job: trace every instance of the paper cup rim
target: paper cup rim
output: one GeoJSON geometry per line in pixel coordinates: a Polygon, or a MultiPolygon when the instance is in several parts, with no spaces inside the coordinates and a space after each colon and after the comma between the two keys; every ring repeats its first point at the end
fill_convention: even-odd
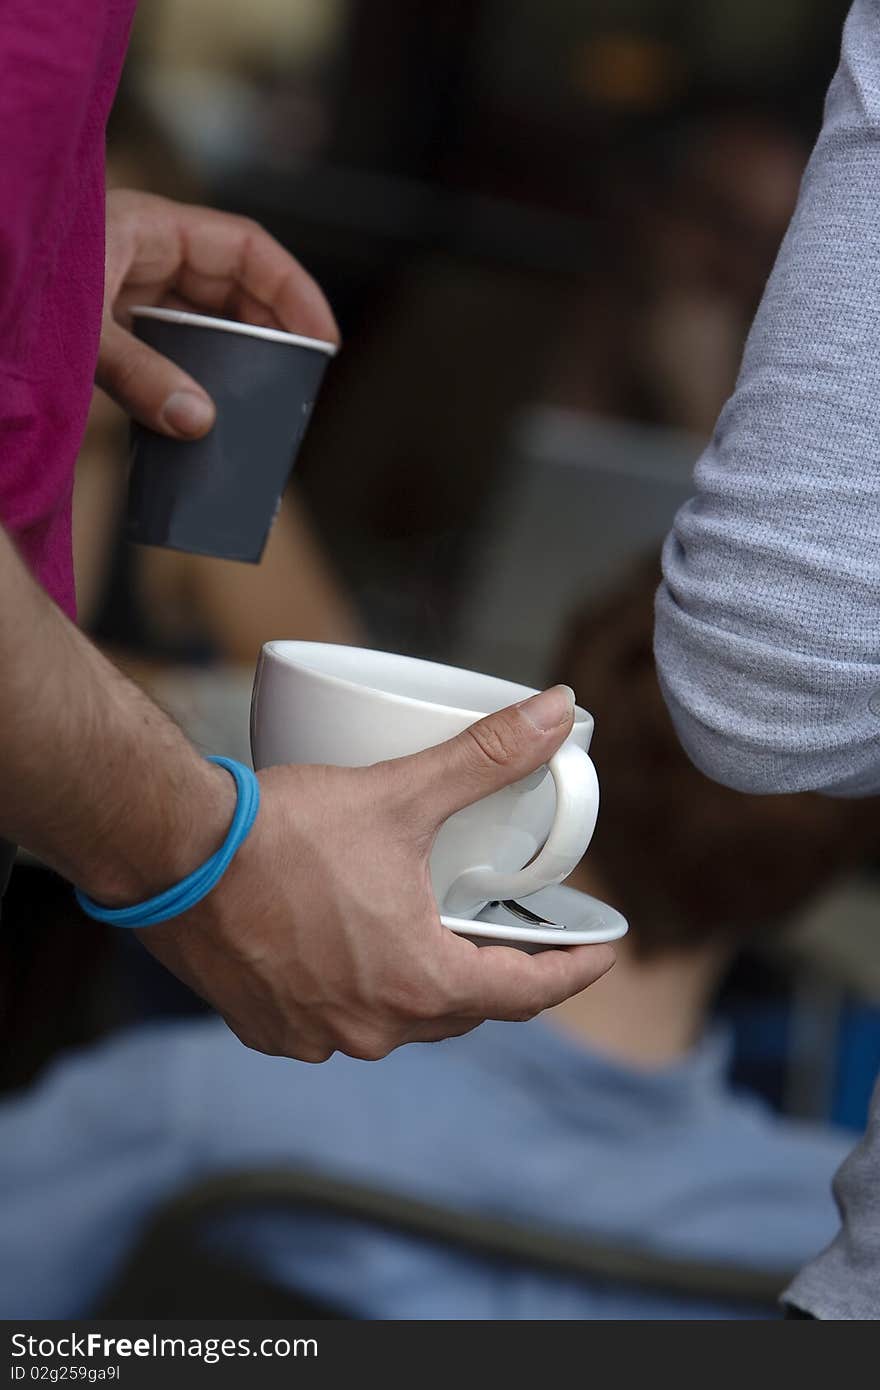
{"type": "Polygon", "coordinates": [[[335,356],[339,348],[333,343],[275,329],[191,312],[158,306],[134,306],[130,311],[133,318],[146,318],[169,323],[218,330],[294,346],[299,346],[321,352],[328,356],[335,356]]]}

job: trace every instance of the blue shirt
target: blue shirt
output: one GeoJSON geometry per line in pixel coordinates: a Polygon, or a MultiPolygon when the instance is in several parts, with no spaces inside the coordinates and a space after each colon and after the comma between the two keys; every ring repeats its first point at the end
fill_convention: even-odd
{"type": "MultiPolygon", "coordinates": [[[[377,1064],[337,1056],[319,1068],[247,1051],[217,1019],[138,1029],[60,1061],[32,1092],[0,1105],[0,1318],[71,1318],[86,1314],[158,1204],[184,1185],[220,1171],[285,1163],[475,1212],[554,1224],[565,1232],[636,1243],[670,1255],[742,1262],[761,1267],[795,1266],[822,1248],[837,1228],[828,1181],[848,1146],[847,1136],[776,1119],[757,1101],[733,1096],[725,1082],[726,1048],[714,1035],[673,1068],[647,1073],[615,1064],[541,1022],[487,1025],[459,1040],[403,1048],[377,1064]]],[[[340,1220],[303,1214],[237,1223],[236,1245],[264,1274],[367,1318],[540,1319],[718,1316],[718,1308],[510,1267],[340,1220]]]]}

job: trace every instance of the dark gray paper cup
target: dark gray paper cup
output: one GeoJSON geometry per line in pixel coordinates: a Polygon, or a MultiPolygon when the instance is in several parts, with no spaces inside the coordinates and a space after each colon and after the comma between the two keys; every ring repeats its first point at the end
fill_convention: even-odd
{"type": "Polygon", "coordinates": [[[213,396],[217,412],[214,427],[205,438],[194,441],[172,440],[135,423],[132,427],[127,536],[135,542],[253,563],[259,562],[309,419],[327,363],[336,350],[332,344],[278,331],[176,310],[144,307],[132,309],[135,335],[178,364],[213,396]]]}

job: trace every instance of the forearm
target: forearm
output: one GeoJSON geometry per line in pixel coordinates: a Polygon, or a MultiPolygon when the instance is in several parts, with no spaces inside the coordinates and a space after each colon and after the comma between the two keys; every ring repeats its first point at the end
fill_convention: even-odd
{"type": "Polygon", "coordinates": [[[858,0],[846,25],[841,64],[828,96],[824,126],[802,186],[800,199],[747,344],[739,381],[696,472],[697,497],[678,516],[664,553],[665,582],[658,599],[657,665],[680,733],[694,760],[714,777],[749,791],[818,789],[864,794],[880,789],[880,610],[877,577],[880,572],[880,223],[875,202],[880,170],[880,13],[876,4],[858,0]]]}
{"type": "Polygon", "coordinates": [[[137,687],[121,675],[62,614],[28,575],[6,534],[0,534],[0,835],[22,844],[99,900],[112,904],[133,901],[164,889],[196,866],[220,845],[232,814],[234,787],[226,773],[203,760],[178,729],[137,687]]]}

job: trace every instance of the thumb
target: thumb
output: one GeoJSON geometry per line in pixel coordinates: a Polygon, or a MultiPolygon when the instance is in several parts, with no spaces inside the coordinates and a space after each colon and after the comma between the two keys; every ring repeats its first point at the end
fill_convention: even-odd
{"type": "Polygon", "coordinates": [[[141,341],[114,320],[108,319],[103,326],[96,380],[132,417],[149,428],[173,438],[192,439],[205,435],[215,422],[215,407],[208,393],[174,363],[141,341]]]}
{"type": "Polygon", "coordinates": [[[566,685],[557,685],[523,702],[487,716],[448,741],[399,761],[411,791],[415,790],[421,813],[427,815],[434,829],[456,811],[524,777],[548,761],[571,731],[575,701],[574,692],[566,685]]]}

